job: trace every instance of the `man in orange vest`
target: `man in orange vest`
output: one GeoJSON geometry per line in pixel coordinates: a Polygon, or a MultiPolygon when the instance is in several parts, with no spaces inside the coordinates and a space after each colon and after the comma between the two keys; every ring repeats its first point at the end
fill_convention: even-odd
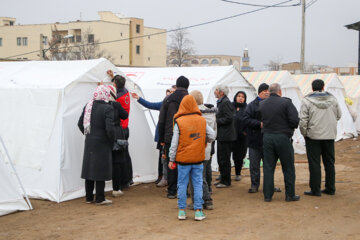
{"type": "Polygon", "coordinates": [[[189,180],[189,177],[191,177],[194,190],[194,200],[195,220],[202,221],[205,217],[205,216],[202,210],[203,206],[203,200],[202,196],[203,192],[202,188],[203,180],[203,162],[205,159],[205,154],[206,142],[211,142],[215,140],[215,132],[208,126],[207,126],[205,118],[200,115],[202,115],[193,96],[187,95],[181,101],[178,112],[174,116],[174,124],[173,135],[169,152],[170,161],[169,166],[170,169],[174,169],[177,162],[178,174],[178,206],[179,210],[178,219],[182,220],[186,219],[186,214],[185,212],[187,196],[187,188],[189,180]]]}

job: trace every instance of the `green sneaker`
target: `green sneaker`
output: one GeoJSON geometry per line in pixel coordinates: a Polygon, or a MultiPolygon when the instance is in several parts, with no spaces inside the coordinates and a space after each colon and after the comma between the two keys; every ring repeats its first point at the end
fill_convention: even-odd
{"type": "Polygon", "coordinates": [[[200,221],[206,218],[206,217],[202,210],[198,211],[195,211],[195,220],[200,221]]]}
{"type": "Polygon", "coordinates": [[[179,210],[178,217],[179,220],[185,220],[186,218],[186,212],[183,210],[179,210]]]}

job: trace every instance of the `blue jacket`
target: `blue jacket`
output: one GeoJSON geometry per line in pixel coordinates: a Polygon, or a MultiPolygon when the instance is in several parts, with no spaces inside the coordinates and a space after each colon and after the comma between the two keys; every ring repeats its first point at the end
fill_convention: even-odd
{"type": "MultiPolygon", "coordinates": [[[[162,105],[162,101],[160,102],[149,102],[144,99],[140,97],[139,96],[138,103],[139,103],[146,108],[153,110],[157,110],[160,111],[162,105]]],[[[154,141],[157,142],[159,141],[159,134],[158,123],[156,126],[155,137],[154,141]]]]}

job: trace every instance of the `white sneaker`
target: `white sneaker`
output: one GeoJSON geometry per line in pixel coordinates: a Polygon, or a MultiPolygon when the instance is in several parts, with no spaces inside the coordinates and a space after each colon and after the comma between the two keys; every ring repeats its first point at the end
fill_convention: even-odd
{"type": "Polygon", "coordinates": [[[121,190],[117,190],[119,191],[112,191],[112,196],[114,197],[118,197],[124,194],[121,190]]]}
{"type": "Polygon", "coordinates": [[[168,181],[163,179],[155,186],[160,187],[164,187],[168,185],[168,181]]]}
{"type": "Polygon", "coordinates": [[[112,201],[110,200],[105,199],[105,200],[99,203],[96,203],[96,205],[108,205],[112,204],[112,201]]]}

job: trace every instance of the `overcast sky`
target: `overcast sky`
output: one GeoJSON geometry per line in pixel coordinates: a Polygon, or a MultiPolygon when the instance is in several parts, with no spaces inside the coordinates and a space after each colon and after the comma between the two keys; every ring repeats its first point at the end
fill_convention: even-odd
{"type": "MultiPolygon", "coordinates": [[[[80,19],[80,13],[82,20],[99,20],[98,11],[112,11],[130,17],[136,17],[144,19],[145,26],[168,29],[173,29],[179,24],[187,26],[218,19],[254,10],[260,7],[251,7],[228,3],[218,0],[104,0],[100,1],[84,0],[63,0],[59,1],[39,0],[1,0],[0,16],[15,17],[20,24],[48,23],[73,21],[80,19]]],[[[272,59],[281,59],[282,63],[299,61],[300,57],[301,31],[301,6],[295,7],[271,8],[247,15],[207,25],[189,29],[189,37],[193,40],[195,49],[197,54],[211,54],[238,55],[242,56],[244,48],[249,48],[250,64],[259,70],[272,59]]],[[[318,0],[306,11],[306,49],[305,58],[308,63],[334,66],[357,66],[359,36],[357,31],[345,29],[344,25],[360,21],[360,0],[318,0]]],[[[273,5],[287,0],[233,0],[240,2],[273,5]]],[[[294,0],[285,5],[299,3],[301,0],[294,0]]]]}

